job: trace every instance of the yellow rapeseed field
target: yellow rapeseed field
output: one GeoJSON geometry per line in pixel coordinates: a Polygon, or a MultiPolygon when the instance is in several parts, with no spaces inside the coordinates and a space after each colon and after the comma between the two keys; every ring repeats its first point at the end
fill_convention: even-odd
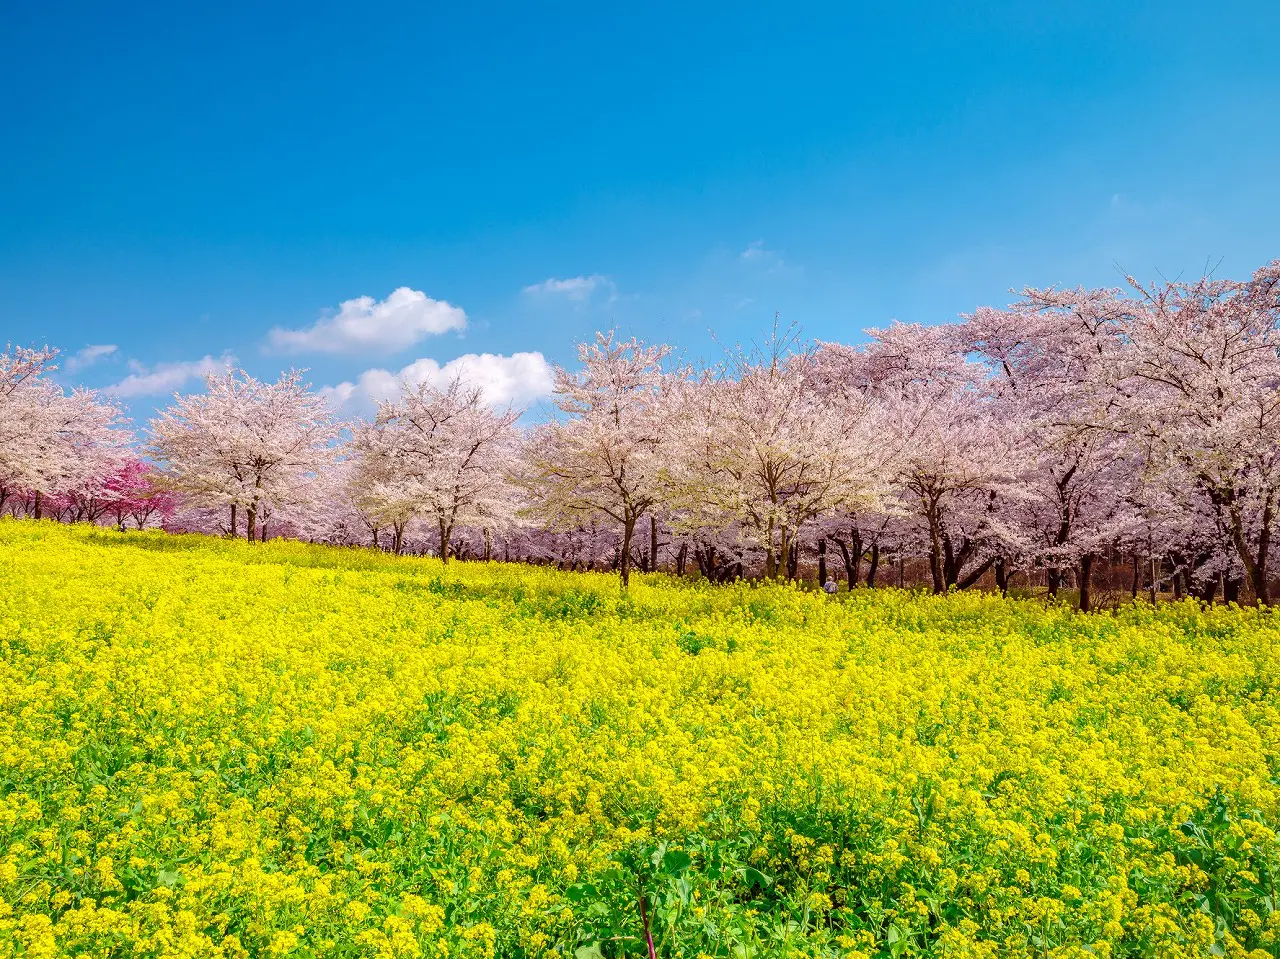
{"type": "Polygon", "coordinates": [[[832,599],[784,585],[709,587],[640,576],[624,596],[613,578],[506,565],[437,562],[279,542],[263,545],[0,520],[0,954],[121,956],[644,957],[644,911],[658,956],[1280,956],[1280,631],[1271,612],[1176,605],[1091,615],[972,593],[934,598],[884,589],[832,599]]]}

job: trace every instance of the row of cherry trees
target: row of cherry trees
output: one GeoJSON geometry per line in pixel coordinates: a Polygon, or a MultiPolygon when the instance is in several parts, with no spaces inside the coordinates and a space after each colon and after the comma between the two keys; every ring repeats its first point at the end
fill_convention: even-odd
{"type": "Polygon", "coordinates": [[[255,540],[277,535],[464,557],[553,562],[572,568],[617,568],[625,584],[634,565],[722,579],[743,575],[796,576],[807,567],[824,580],[838,557],[849,585],[874,585],[885,563],[921,570],[935,592],[990,583],[1004,591],[1016,575],[1041,577],[1050,595],[1072,582],[1087,609],[1096,565],[1121,558],[1153,569],[1149,581],[1210,599],[1219,591],[1268,603],[1280,467],[1280,260],[1240,282],[1208,278],[1115,290],[1028,290],[1008,309],[982,308],[958,323],[929,327],[895,324],[860,346],[804,342],[786,332],[704,368],[676,362],[670,348],[603,336],[580,347],[578,369],[556,371],[556,415],[526,429],[517,410],[496,410],[465,384],[407,386],[370,421],[343,423],[295,370],[268,384],[236,371],[209,377],[205,392],[176,398],[135,442],[118,408],[90,390],[63,391],[49,377],[53,351],[17,349],[0,357],[0,512],[239,535],[255,540]]]}

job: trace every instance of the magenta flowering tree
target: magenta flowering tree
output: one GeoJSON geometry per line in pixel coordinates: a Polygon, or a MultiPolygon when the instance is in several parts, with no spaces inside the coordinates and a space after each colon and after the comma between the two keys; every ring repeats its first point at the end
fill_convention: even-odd
{"type": "Polygon", "coordinates": [[[163,526],[176,514],[180,504],[179,494],[163,486],[163,478],[150,462],[132,458],[101,483],[101,498],[105,506],[104,512],[110,516],[120,530],[124,530],[130,520],[138,530],[153,524],[163,526]]]}

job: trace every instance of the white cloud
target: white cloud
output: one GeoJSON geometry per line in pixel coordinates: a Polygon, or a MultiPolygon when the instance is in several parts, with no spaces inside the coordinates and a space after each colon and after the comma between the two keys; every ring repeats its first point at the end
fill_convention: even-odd
{"type": "Polygon", "coordinates": [[[309,328],[300,330],[273,328],[269,335],[271,346],[288,351],[344,352],[353,351],[389,354],[407,348],[427,336],[465,329],[467,322],[465,311],[444,301],[432,299],[422,292],[401,286],[380,302],[369,296],[362,296],[342,302],[336,315],[322,318],[309,328]]]}
{"type": "Polygon", "coordinates": [[[550,278],[542,282],[525,287],[524,294],[535,296],[562,296],[574,302],[586,302],[598,291],[608,293],[611,301],[616,295],[616,286],[610,278],[599,274],[560,279],[550,278]]]}
{"type": "Polygon", "coordinates": [[[117,346],[113,344],[103,344],[86,346],[68,358],[64,364],[65,372],[74,373],[93,365],[103,359],[111,356],[117,352],[117,346]]]}
{"type": "Polygon", "coordinates": [[[523,405],[552,393],[555,374],[541,352],[518,352],[510,355],[486,353],[463,355],[442,365],[432,358],[422,358],[395,372],[377,368],[367,370],[358,377],[356,382],[344,382],[320,391],[336,406],[347,404],[368,405],[395,398],[400,392],[402,382],[412,386],[427,382],[441,389],[455,378],[461,378],[467,385],[480,388],[487,403],[496,406],[523,405]]]}
{"type": "Polygon", "coordinates": [[[763,240],[757,240],[750,243],[738,256],[738,260],[745,265],[769,275],[794,273],[799,269],[787,263],[780,254],[765,247],[763,240]]]}
{"type": "Polygon", "coordinates": [[[135,362],[130,364],[134,372],[119,382],[106,388],[107,394],[118,397],[134,397],[167,394],[178,390],[193,379],[203,377],[208,374],[222,372],[234,365],[235,359],[231,354],[226,354],[217,359],[207,355],[198,360],[160,363],[149,369],[135,362]]]}

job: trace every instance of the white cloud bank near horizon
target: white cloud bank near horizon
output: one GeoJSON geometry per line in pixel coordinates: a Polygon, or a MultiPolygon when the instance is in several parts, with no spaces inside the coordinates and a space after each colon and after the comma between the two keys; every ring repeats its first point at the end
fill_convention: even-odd
{"type": "Polygon", "coordinates": [[[425,382],[442,389],[457,377],[469,386],[480,388],[486,404],[497,407],[522,406],[550,395],[554,387],[554,370],[541,352],[517,352],[509,355],[486,353],[465,354],[443,364],[431,358],[420,358],[396,372],[378,368],[366,370],[353,382],[346,381],[319,391],[336,407],[347,405],[373,407],[380,401],[393,399],[400,394],[402,383],[412,387],[425,382]]]}
{"type": "Polygon", "coordinates": [[[228,353],[216,359],[210,354],[197,360],[159,363],[149,368],[137,363],[131,363],[133,372],[122,380],[105,388],[106,395],[121,398],[130,398],[168,394],[178,390],[192,380],[214,373],[224,372],[235,365],[235,357],[228,353]]]}
{"type": "Polygon", "coordinates": [[[401,286],[379,302],[366,295],[341,302],[337,314],[320,319],[307,329],[273,328],[268,335],[269,346],[284,352],[313,352],[336,353],[351,352],[391,354],[413,345],[426,337],[465,329],[468,321],[465,311],[445,301],[433,299],[421,291],[401,286]]]}

